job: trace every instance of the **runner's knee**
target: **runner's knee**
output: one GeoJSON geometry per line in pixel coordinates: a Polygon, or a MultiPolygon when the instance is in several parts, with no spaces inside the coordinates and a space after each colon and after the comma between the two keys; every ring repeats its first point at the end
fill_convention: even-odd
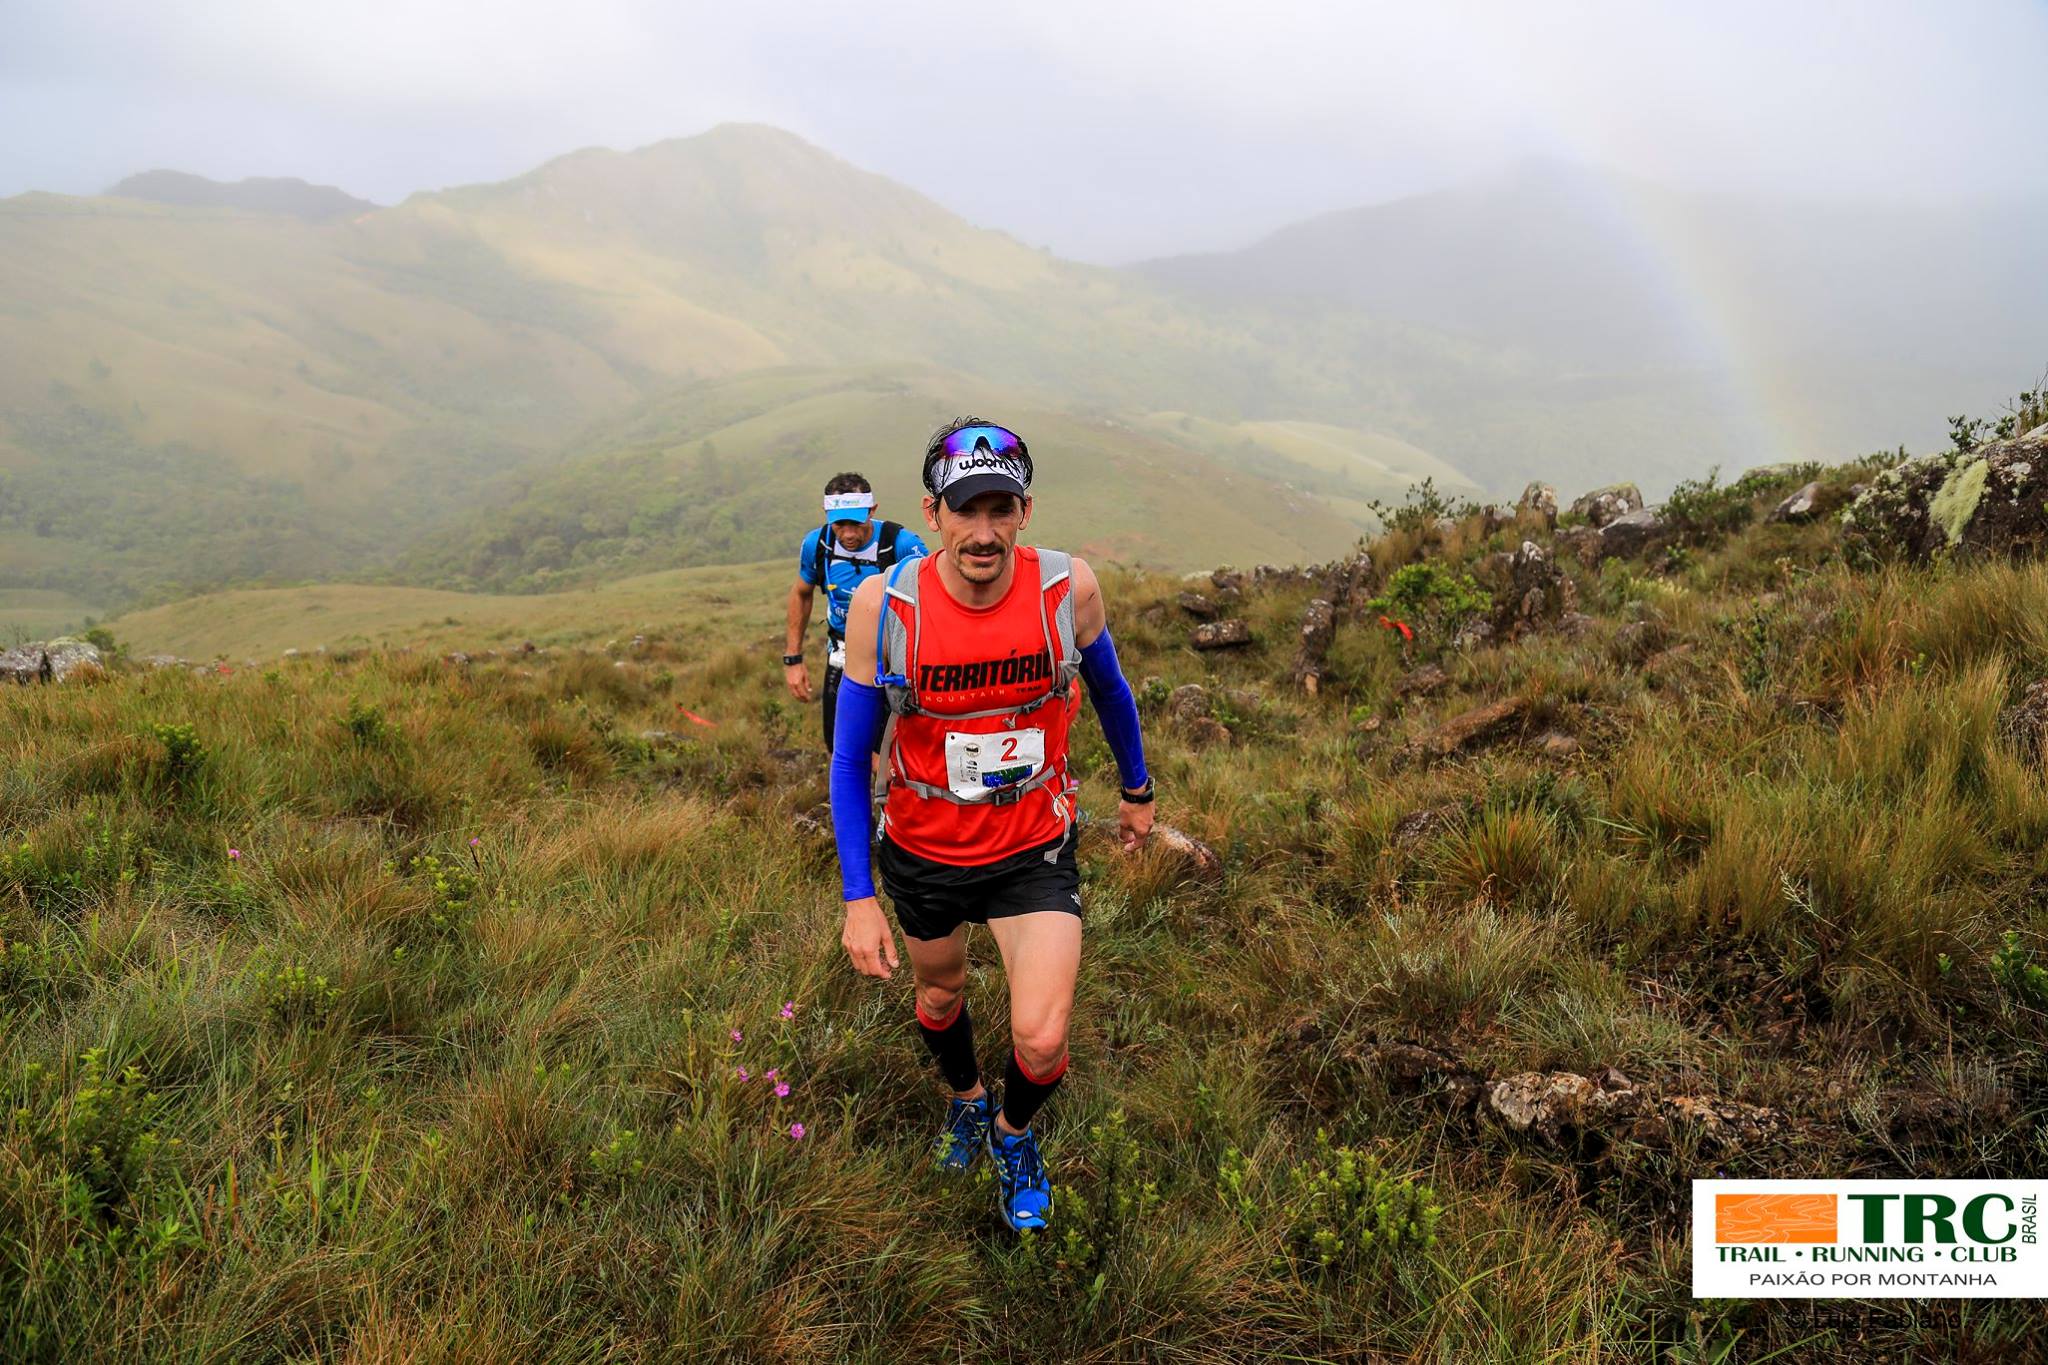
{"type": "Polygon", "coordinates": [[[963,970],[937,980],[919,980],[916,989],[917,1007],[923,1015],[932,1020],[945,1020],[954,1013],[962,997],[965,983],[965,974],[963,970]]]}
{"type": "Polygon", "coordinates": [[[1013,1025],[1012,1043],[1022,1062],[1034,1073],[1045,1074],[1055,1069],[1067,1052],[1067,1022],[1065,1014],[1044,1019],[1019,1021],[1013,1025]]]}

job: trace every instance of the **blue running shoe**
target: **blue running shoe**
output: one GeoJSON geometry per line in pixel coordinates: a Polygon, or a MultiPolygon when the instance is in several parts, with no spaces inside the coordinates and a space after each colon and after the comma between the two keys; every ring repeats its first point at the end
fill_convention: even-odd
{"type": "Polygon", "coordinates": [[[1034,1133],[1029,1129],[1013,1138],[991,1125],[988,1132],[988,1147],[998,1175],[999,1209],[1006,1223],[1014,1230],[1042,1229],[1048,1226],[1052,1203],[1051,1185],[1041,1158],[1034,1133]]]}
{"type": "Polygon", "coordinates": [[[985,1143],[992,1119],[991,1095],[985,1092],[974,1100],[951,1099],[945,1129],[937,1140],[939,1166],[946,1171],[964,1171],[969,1168],[978,1152],[985,1143]]]}

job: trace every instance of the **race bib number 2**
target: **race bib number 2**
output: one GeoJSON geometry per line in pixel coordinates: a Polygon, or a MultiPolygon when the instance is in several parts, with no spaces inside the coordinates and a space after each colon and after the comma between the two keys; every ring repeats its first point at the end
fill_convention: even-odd
{"type": "Polygon", "coordinates": [[[1025,728],[987,733],[946,732],[945,749],[949,786],[954,795],[964,801],[984,801],[1000,790],[1030,780],[1045,763],[1045,734],[1041,728],[1025,728]]]}

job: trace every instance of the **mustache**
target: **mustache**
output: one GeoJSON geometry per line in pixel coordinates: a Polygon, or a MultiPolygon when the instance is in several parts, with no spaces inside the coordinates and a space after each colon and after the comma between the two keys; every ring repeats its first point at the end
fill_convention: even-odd
{"type": "Polygon", "coordinates": [[[989,542],[980,544],[970,543],[961,545],[958,552],[964,555],[991,556],[1001,555],[1004,551],[1004,546],[999,542],[989,542]]]}

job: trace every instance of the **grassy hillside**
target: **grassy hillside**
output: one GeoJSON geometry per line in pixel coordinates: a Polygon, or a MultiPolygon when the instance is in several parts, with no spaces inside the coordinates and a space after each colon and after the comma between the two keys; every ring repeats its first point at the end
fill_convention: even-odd
{"type": "Polygon", "coordinates": [[[927,433],[952,417],[972,412],[1011,424],[1029,440],[1037,469],[1034,538],[1109,561],[1188,569],[1223,556],[1246,564],[1330,557],[1377,524],[1360,499],[1388,499],[1433,472],[1461,489],[1474,485],[1425,453],[1360,432],[1324,429],[1328,447],[1248,429],[1075,414],[1050,397],[951,373],[791,369],[707,382],[646,406],[587,437],[587,450],[535,474],[425,543],[400,569],[414,580],[524,591],[669,565],[792,557],[805,532],[819,523],[818,492],[836,471],[858,469],[875,481],[884,515],[919,528],[919,460],[927,433]],[[1374,448],[1384,459],[1350,453],[1374,448]]]}
{"type": "Polygon", "coordinates": [[[770,128],[731,127],[629,153],[578,151],[504,184],[466,187],[326,222],[238,209],[29,194],[0,203],[0,541],[35,541],[46,561],[33,578],[0,580],[0,587],[66,590],[108,603],[163,600],[212,585],[378,573],[515,480],[590,446],[584,435],[703,380],[792,365],[914,373],[932,367],[1039,394],[1063,414],[1187,408],[1220,417],[1302,417],[1371,427],[1398,416],[1401,365],[1360,366],[1358,346],[1405,351],[1368,323],[1268,329],[1242,310],[1188,306],[1134,277],[1058,261],[770,128]]]}
{"type": "Polygon", "coordinates": [[[583,589],[542,595],[502,596],[402,587],[345,584],[235,591],[209,595],[123,616],[107,623],[118,639],[137,655],[167,653],[194,660],[273,658],[286,649],[412,648],[430,650],[600,642],[662,628],[673,638],[700,642],[757,636],[782,622],[781,594],[794,579],[793,564],[719,566],[638,576],[583,589]]]}
{"type": "MultiPolygon", "coordinates": [[[[1687,1288],[1691,1176],[2015,1176],[2039,1169],[2048,1102],[2047,778],[2000,713],[2048,664],[2048,567],[1849,568],[1828,525],[1747,525],[1659,565],[1569,566],[1589,624],[1459,653],[1426,625],[1410,654],[1354,599],[1314,698],[1286,681],[1308,584],[1267,584],[1243,600],[1257,643],[1237,654],[1192,653],[1173,577],[1110,575],[1113,627],[1144,706],[1163,817],[1218,850],[1207,875],[1163,848],[1127,859],[1095,827],[1082,844],[1089,931],[1069,1077],[1043,1125],[1059,1196],[1051,1236],[1022,1245],[994,1227],[986,1176],[949,1183],[928,1164],[941,1098],[910,1024],[910,982],[856,979],[843,962],[831,842],[805,820],[826,794],[806,719],[785,702],[771,644],[743,633],[772,597],[741,605],[725,645],[699,645],[688,611],[655,612],[645,645],[459,667],[416,652],[0,692],[0,1340],[9,1360],[320,1357],[941,1361],[1035,1352],[1057,1359],[1509,1361],[2024,1358],[2038,1344],[2039,1308],[2023,1301],[1694,1301],[1687,1288]],[[1635,1118],[1511,1123],[1489,1084],[1534,1073],[1633,1097],[1635,1118]],[[1419,740],[1477,705],[1506,705],[1510,722],[1437,762],[1419,740]],[[1210,717],[1170,717],[1163,701],[1183,683],[1208,687],[1210,717]],[[655,742],[682,705],[720,722],[655,742]],[[1364,1206],[1307,1195],[1352,1171],[1364,1206]],[[1383,1202],[1413,1218],[1360,1240],[1383,1202]]],[[[1403,530],[1375,547],[1373,580],[1419,555],[1462,568],[1525,533],[1472,519],[1445,537],[1403,530]]],[[[984,937],[968,987],[992,1063],[1006,1017],[984,937]]],[[[1095,820],[1111,811],[1113,769],[1089,722],[1075,754],[1095,820]]]]}

